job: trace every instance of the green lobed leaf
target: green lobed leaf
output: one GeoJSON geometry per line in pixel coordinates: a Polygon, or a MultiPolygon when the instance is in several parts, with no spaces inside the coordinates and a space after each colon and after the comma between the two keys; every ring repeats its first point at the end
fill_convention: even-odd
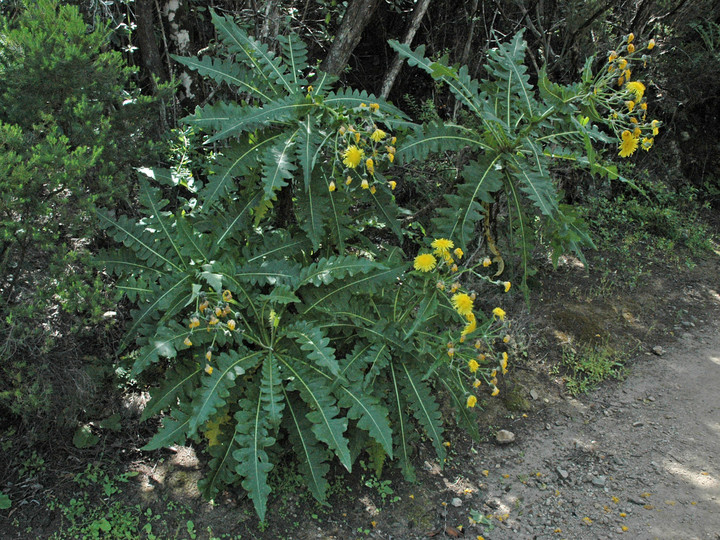
{"type": "Polygon", "coordinates": [[[337,456],[344,467],[349,471],[351,470],[351,463],[348,445],[348,441],[344,435],[348,424],[347,418],[342,417],[338,418],[340,411],[336,404],[336,400],[332,396],[325,378],[314,373],[299,361],[290,357],[277,356],[279,360],[287,370],[289,375],[294,378],[289,388],[298,390],[303,400],[309,405],[311,410],[305,417],[312,423],[312,431],[317,439],[325,443],[337,456]]]}
{"type": "Polygon", "coordinates": [[[305,480],[307,487],[318,502],[325,502],[329,485],[325,477],[329,470],[328,462],[331,455],[318,441],[312,431],[312,423],[306,418],[310,411],[301,399],[292,397],[285,394],[285,399],[289,414],[285,416],[283,423],[287,432],[295,454],[299,461],[299,470],[305,480]]]}
{"type": "Polygon", "coordinates": [[[264,521],[267,508],[267,500],[271,490],[267,482],[268,474],[273,466],[265,449],[275,444],[275,439],[268,434],[269,423],[268,418],[263,408],[261,393],[257,391],[257,382],[248,385],[247,397],[239,401],[240,410],[235,413],[235,419],[238,426],[236,438],[238,449],[233,452],[233,458],[237,463],[235,469],[238,474],[243,477],[242,486],[253,501],[254,506],[260,520],[264,521]]]}
{"type": "Polygon", "coordinates": [[[286,334],[300,345],[300,349],[307,353],[307,358],[313,363],[321,367],[327,368],[330,374],[337,377],[340,371],[338,362],[335,357],[335,350],[328,346],[330,340],[323,334],[321,330],[313,326],[307,320],[299,320],[287,328],[286,334]]]}
{"type": "Polygon", "coordinates": [[[201,386],[195,394],[192,404],[193,414],[188,425],[188,433],[192,435],[196,432],[198,427],[205,424],[217,411],[226,405],[230,390],[235,384],[235,379],[256,365],[261,357],[261,352],[250,352],[239,346],[241,351],[233,350],[224,352],[217,356],[217,361],[214,357],[209,364],[214,368],[211,374],[203,376],[201,380],[201,386]]]}

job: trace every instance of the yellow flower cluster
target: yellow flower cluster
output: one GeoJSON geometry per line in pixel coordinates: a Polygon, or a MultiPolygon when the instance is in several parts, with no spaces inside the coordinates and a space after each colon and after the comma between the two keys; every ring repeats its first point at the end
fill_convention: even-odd
{"type": "MultiPolygon", "coordinates": [[[[230,331],[234,331],[238,325],[232,317],[233,311],[230,304],[234,301],[230,290],[224,290],[212,308],[210,298],[202,296],[196,311],[190,318],[188,325],[192,335],[193,331],[201,326],[201,322],[205,322],[205,327],[208,332],[216,328],[225,328],[230,331]]],[[[204,370],[208,374],[212,374],[213,367],[209,364],[212,358],[212,347],[205,352],[205,359],[207,363],[204,370]]],[[[185,336],[183,343],[186,347],[192,347],[193,343],[189,336],[185,336]]]]}
{"type": "MultiPolygon", "coordinates": [[[[373,195],[377,189],[372,183],[380,179],[377,169],[381,165],[392,164],[395,158],[397,138],[380,128],[376,123],[380,116],[380,107],[378,103],[362,104],[358,107],[360,116],[356,118],[357,124],[344,124],[337,130],[336,147],[338,151],[339,160],[345,168],[345,181],[346,189],[352,189],[353,177],[359,180],[361,189],[366,189],[373,195]]],[[[328,185],[329,192],[335,192],[339,186],[332,179],[328,185]]],[[[392,192],[397,186],[397,181],[387,181],[386,184],[392,192]]]]}
{"type": "Polygon", "coordinates": [[[632,63],[638,59],[645,65],[649,58],[646,52],[655,48],[655,42],[652,38],[645,48],[635,45],[635,34],[629,34],[617,50],[621,52],[611,51],[608,57],[608,66],[606,71],[601,71],[593,82],[593,100],[608,111],[607,120],[619,140],[618,155],[624,158],[630,157],[640,148],[647,151],[654,145],[654,137],[659,133],[660,121],[647,119],[648,104],[645,97],[646,87],[640,80],[633,80],[632,63]]]}

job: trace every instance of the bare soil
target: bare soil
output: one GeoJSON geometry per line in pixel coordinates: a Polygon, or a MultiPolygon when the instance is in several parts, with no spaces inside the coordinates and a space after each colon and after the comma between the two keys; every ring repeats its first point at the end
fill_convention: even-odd
{"type": "MultiPolygon", "coordinates": [[[[48,500],[67,501],[79,492],[71,477],[94,459],[115,473],[137,471],[120,495],[125,506],[163,517],[152,526],[156,538],[354,539],[369,538],[405,540],[425,538],[544,539],[598,539],[630,537],[637,539],[720,539],[720,256],[709,255],[691,270],[668,264],[649,264],[631,286],[625,286],[622,270],[602,276],[586,270],[575,259],[565,259],[558,270],[539,273],[528,313],[520,294],[505,309],[513,319],[516,356],[499,399],[487,397],[478,416],[486,441],[474,444],[462,431],[448,432],[449,458],[441,468],[428,444],[417,448],[418,483],[408,485],[396,471],[387,467],[379,480],[359,466],[350,475],[335,470],[329,506],[320,506],[304,491],[291,467],[282,468],[275,480],[267,524],[258,524],[250,502],[239,493],[226,493],[211,506],[196,491],[203,464],[190,446],[146,454],[138,450],[152,434],[151,427],[134,424],[120,434],[107,434],[99,446],[82,452],[66,445],[46,453],[46,471],[29,481],[18,479],[14,471],[5,471],[2,489],[13,497],[13,507],[0,512],[0,538],[46,538],[69,529],[61,511],[48,509],[48,500]],[[627,376],[577,398],[568,394],[564,372],[557,367],[564,350],[595,343],[617,351],[618,358],[629,359],[627,376]],[[495,442],[498,430],[510,430],[516,439],[507,445],[495,442]],[[193,521],[193,533],[188,531],[187,520],[193,521]]],[[[123,428],[136,417],[132,399],[128,401],[123,428]]],[[[98,492],[97,503],[108,505],[112,500],[98,492]]],[[[115,538],[110,531],[99,538],[115,538]]]]}

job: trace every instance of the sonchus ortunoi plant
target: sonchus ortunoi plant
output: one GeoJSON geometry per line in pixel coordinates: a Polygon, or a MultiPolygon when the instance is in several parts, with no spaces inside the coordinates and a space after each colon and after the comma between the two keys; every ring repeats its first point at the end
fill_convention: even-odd
{"type": "Polygon", "coordinates": [[[431,123],[418,128],[413,136],[406,138],[396,154],[401,162],[425,159],[431,152],[465,149],[472,154],[461,173],[461,181],[444,195],[447,205],[437,210],[432,233],[454,239],[465,250],[478,236],[477,230],[485,219],[488,248],[502,269],[502,258],[490,234],[488,204],[502,201],[507,207],[510,240],[519,251],[523,277],[522,288],[531,269],[530,254],[535,245],[537,228],[551,244],[554,264],[561,253],[572,251],[582,257],[581,248],[593,245],[585,225],[571,205],[562,204],[552,177],[552,167],[559,162],[569,163],[611,180],[628,181],[618,174],[617,167],[602,160],[592,143],[615,143],[621,138],[620,156],[627,157],[641,144],[647,151],[652,145],[659,123],[646,121],[647,102],[642,100],[645,87],[640,81],[631,80],[630,61],[638,56],[644,63],[655,42],[650,42],[645,51],[636,51],[632,34],[623,43],[624,57],[615,52],[610,55],[609,66],[602,66],[598,74],[593,76],[594,58],[588,58],[579,83],[564,86],[550,82],[543,68],[536,87],[531,84],[525,61],[527,45],[520,31],[513,39],[490,50],[484,67],[487,78],[480,80],[471,78],[467,66],[453,67],[444,58],[434,61],[424,56],[424,45],[414,49],[391,40],[390,45],[412,66],[416,66],[447,86],[465,111],[466,124],[431,123]]]}
{"type": "Polygon", "coordinates": [[[473,284],[509,290],[510,284],[489,279],[485,260],[469,264],[451,237],[426,240],[426,252],[411,260],[398,248],[403,237],[391,173],[401,128],[408,123],[401,111],[367,93],[332,88],[333,78],[307,67],[305,45],[293,35],[279,37],[279,56],[248,35],[230,19],[212,13],[223,50],[218,57],[176,59],[226,86],[239,97],[237,103],[220,102],[199,108],[183,122],[206,137],[208,161],[201,172],[178,168],[140,170],[140,219],[99,215],[109,234],[124,247],[102,256],[99,262],[119,277],[118,285],[137,306],[123,347],[137,346],[130,353],[133,378],[161,379],[143,415],[145,419],[163,413],[161,428],[144,450],[194,441],[209,453],[209,471],[200,486],[209,499],[230,485],[246,489],[261,520],[266,516],[271,470],[284,455],[293,455],[312,495],[324,502],[330,459],[337,459],[348,471],[363,451],[377,469],[392,459],[412,479],[412,444],[423,432],[434,447],[441,465],[445,456],[444,423],[437,397],[439,389],[455,407],[458,420],[477,436],[477,424],[470,414],[483,393],[498,395],[498,381],[508,364],[505,312],[499,307],[487,316],[475,306],[473,284]]]}

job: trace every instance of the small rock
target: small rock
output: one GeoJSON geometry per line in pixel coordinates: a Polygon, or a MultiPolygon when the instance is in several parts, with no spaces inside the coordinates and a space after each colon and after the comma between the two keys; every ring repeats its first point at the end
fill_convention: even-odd
{"type": "Polygon", "coordinates": [[[635,422],[631,425],[634,427],[641,427],[645,424],[643,422],[639,421],[637,422],[635,422]]]}
{"type": "Polygon", "coordinates": [[[530,392],[530,396],[533,400],[537,400],[539,398],[539,394],[538,393],[535,389],[531,389],[530,392]]]}
{"type": "Polygon", "coordinates": [[[599,487],[603,487],[606,485],[607,477],[603,475],[599,475],[601,476],[596,476],[592,478],[592,484],[599,487]]]}
{"type": "Polygon", "coordinates": [[[496,441],[501,444],[509,444],[515,441],[515,435],[513,432],[506,430],[499,430],[496,435],[496,441]]]}
{"type": "Polygon", "coordinates": [[[107,319],[112,318],[113,318],[117,315],[116,311],[108,311],[104,313],[103,314],[103,318],[107,319]]]}
{"type": "Polygon", "coordinates": [[[562,479],[568,479],[569,475],[569,473],[565,470],[559,467],[558,466],[556,470],[562,479]]]}
{"type": "Polygon", "coordinates": [[[463,501],[459,498],[456,497],[451,500],[451,502],[452,506],[457,507],[461,507],[463,503],[463,501]]]}
{"type": "Polygon", "coordinates": [[[652,348],[652,352],[656,355],[658,356],[662,356],[663,355],[665,351],[664,350],[661,346],[656,346],[652,348]]]}

